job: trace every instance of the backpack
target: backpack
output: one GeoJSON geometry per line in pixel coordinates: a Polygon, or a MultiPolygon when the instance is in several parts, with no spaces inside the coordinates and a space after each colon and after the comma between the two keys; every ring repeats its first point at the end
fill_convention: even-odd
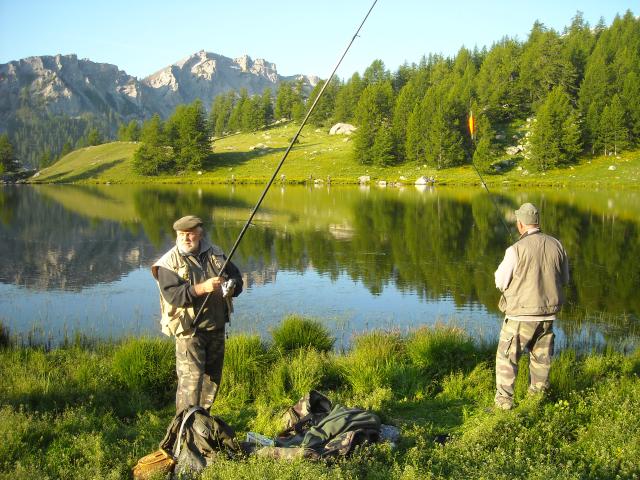
{"type": "Polygon", "coordinates": [[[235,438],[235,432],[229,425],[217,416],[212,416],[202,407],[196,406],[180,411],[172,420],[163,439],[160,443],[160,450],[140,459],[133,472],[135,479],[146,479],[158,473],[169,473],[173,471],[178,475],[193,472],[199,472],[212,462],[220,454],[230,457],[242,452],[235,438]]]}
{"type": "Polygon", "coordinates": [[[318,459],[327,457],[347,456],[359,445],[379,441],[381,423],[379,417],[372,412],[354,408],[350,408],[337,404],[327,412],[326,407],[332,404],[324,395],[312,391],[285,413],[285,421],[289,423],[292,416],[291,410],[295,411],[299,419],[296,423],[291,425],[275,439],[275,447],[264,447],[256,452],[260,456],[291,459],[298,458],[318,459]],[[305,410],[308,414],[300,416],[305,410]]]}
{"type": "Polygon", "coordinates": [[[278,437],[286,437],[292,434],[300,434],[312,426],[316,425],[320,421],[329,414],[332,408],[332,403],[326,396],[315,390],[311,390],[308,394],[304,396],[293,406],[288,409],[283,416],[284,431],[279,433],[278,437]]]}

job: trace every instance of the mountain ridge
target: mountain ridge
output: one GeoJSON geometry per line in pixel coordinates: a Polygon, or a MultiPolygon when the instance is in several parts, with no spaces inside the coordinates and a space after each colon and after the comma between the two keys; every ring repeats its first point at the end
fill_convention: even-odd
{"type": "Polygon", "coordinates": [[[301,79],[309,90],[319,81],[318,77],[301,74],[290,76],[279,75],[275,64],[262,59],[252,59],[248,54],[234,59],[219,54],[200,50],[141,79],[131,75],[114,64],[95,62],[89,59],[78,59],[77,54],[35,56],[0,64],[0,130],[5,130],[20,108],[27,107],[36,112],[74,117],[89,113],[105,115],[110,112],[123,121],[147,119],[156,112],[163,117],[168,116],[177,105],[200,99],[207,109],[216,95],[245,87],[250,94],[259,94],[266,88],[276,89],[280,82],[301,79]]]}

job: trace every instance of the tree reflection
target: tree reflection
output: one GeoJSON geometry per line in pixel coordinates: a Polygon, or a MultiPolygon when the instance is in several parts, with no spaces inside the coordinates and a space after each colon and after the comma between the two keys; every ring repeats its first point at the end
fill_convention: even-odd
{"type": "MultiPolygon", "coordinates": [[[[559,238],[569,253],[572,275],[565,318],[607,311],[606,323],[636,320],[640,311],[640,262],[640,243],[637,220],[623,219],[587,203],[562,200],[547,192],[504,192],[494,196],[497,209],[488,195],[469,190],[455,189],[429,192],[340,189],[289,188],[268,197],[233,258],[243,271],[253,272],[265,282],[274,277],[278,269],[303,273],[310,268],[335,280],[342,274],[362,283],[375,296],[391,285],[425,299],[451,298],[458,305],[480,304],[497,314],[498,293],[492,276],[510,241],[499,217],[505,218],[514,235],[513,212],[523,200],[539,204],[543,230],[559,238]]],[[[212,240],[229,252],[259,194],[259,189],[185,186],[143,187],[118,190],[118,199],[109,198],[108,190],[95,189],[95,197],[112,212],[125,202],[137,220],[107,221],[97,212],[90,218],[73,210],[73,200],[67,197],[65,206],[31,188],[0,190],[2,213],[0,228],[0,281],[49,288],[79,288],[114,279],[151,262],[173,242],[172,222],[186,214],[196,214],[205,220],[212,240]]],[[[84,188],[79,201],[86,202],[93,189],[84,188]]],[[[75,187],[61,187],[69,194],[75,187]]]]}

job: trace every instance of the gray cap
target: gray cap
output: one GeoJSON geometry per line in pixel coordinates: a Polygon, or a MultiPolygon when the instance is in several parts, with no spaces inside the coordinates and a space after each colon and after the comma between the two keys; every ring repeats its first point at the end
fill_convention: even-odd
{"type": "Polygon", "coordinates": [[[514,212],[516,217],[523,225],[539,225],[539,213],[537,209],[533,204],[529,203],[525,203],[520,206],[520,208],[514,212]]]}
{"type": "Polygon", "coordinates": [[[204,222],[198,217],[193,215],[187,215],[175,221],[172,228],[176,231],[184,231],[192,229],[198,226],[202,226],[204,222]]]}

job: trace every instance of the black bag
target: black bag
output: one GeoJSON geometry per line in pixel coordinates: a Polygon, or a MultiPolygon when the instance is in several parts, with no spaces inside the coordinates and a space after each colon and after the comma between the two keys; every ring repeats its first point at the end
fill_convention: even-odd
{"type": "Polygon", "coordinates": [[[275,446],[258,450],[258,455],[274,458],[305,458],[314,459],[349,455],[356,446],[368,443],[373,443],[379,441],[381,423],[379,417],[372,412],[355,408],[348,408],[339,404],[332,407],[328,398],[313,389],[309,394],[302,398],[285,413],[285,420],[288,424],[288,428],[275,438],[275,446]]]}
{"type": "Polygon", "coordinates": [[[182,411],[176,415],[168,428],[165,436],[160,444],[160,448],[166,451],[170,451],[177,462],[174,472],[179,475],[191,472],[199,472],[207,466],[220,454],[231,457],[242,452],[235,438],[235,432],[228,424],[218,417],[210,415],[204,408],[197,406],[182,411]]]}

